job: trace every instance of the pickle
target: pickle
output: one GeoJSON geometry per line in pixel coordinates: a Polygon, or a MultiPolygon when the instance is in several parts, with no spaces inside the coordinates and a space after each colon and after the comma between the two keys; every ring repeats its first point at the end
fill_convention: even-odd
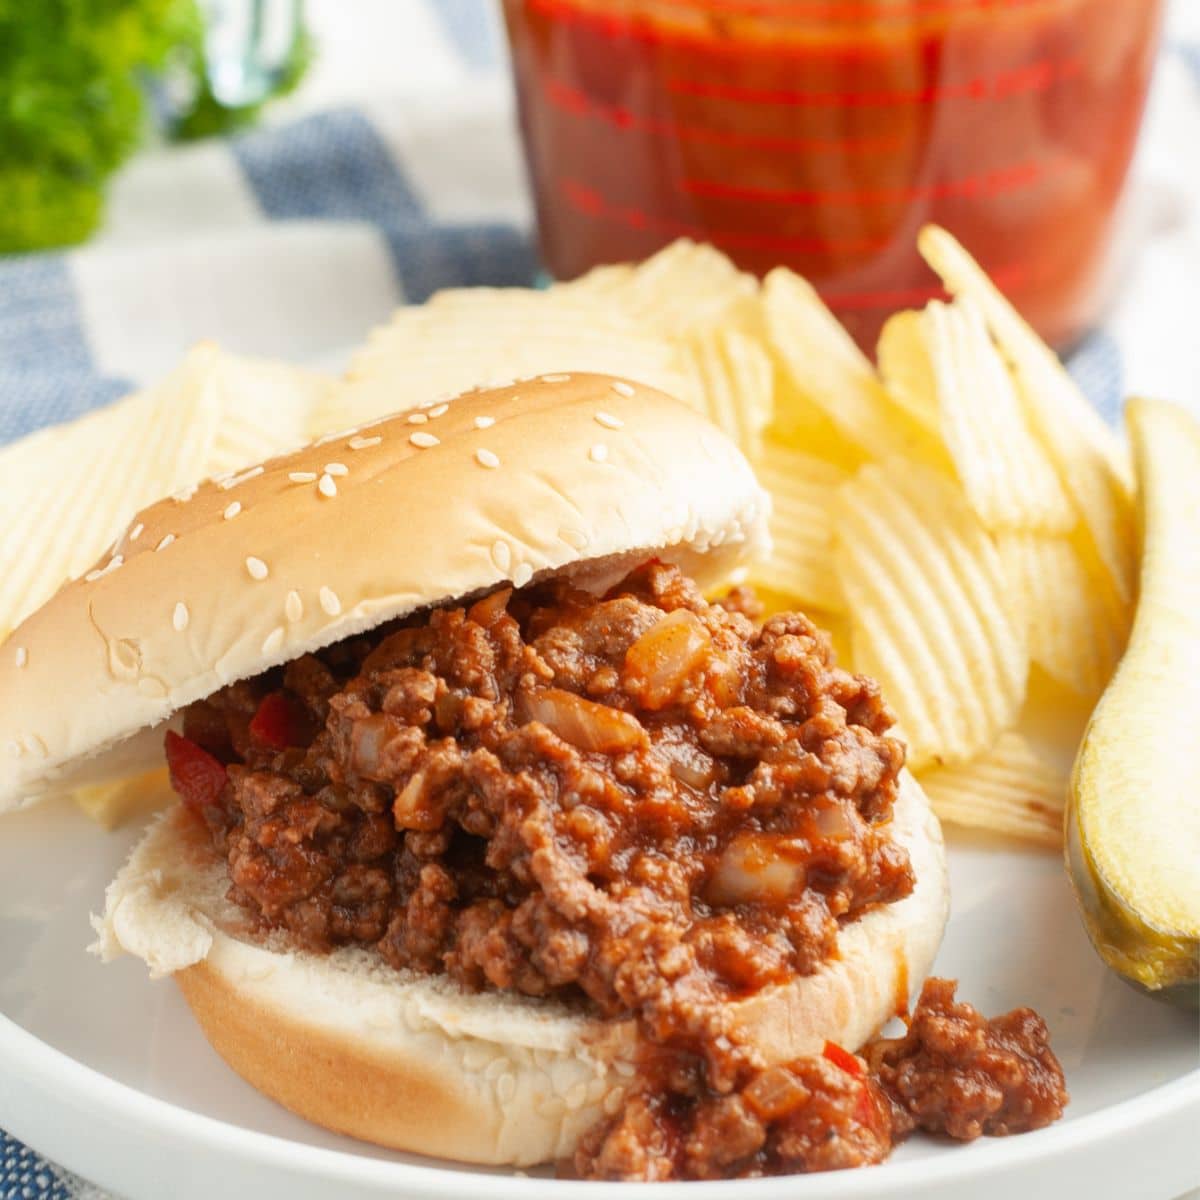
{"type": "Polygon", "coordinates": [[[1130,983],[1155,996],[1195,1008],[1200,1000],[1200,424],[1182,409],[1161,401],[1133,400],[1126,413],[1138,477],[1142,549],[1138,604],[1129,644],[1086,729],[1074,767],[1066,815],[1065,846],[1067,865],[1088,933],[1101,958],[1130,983]]]}

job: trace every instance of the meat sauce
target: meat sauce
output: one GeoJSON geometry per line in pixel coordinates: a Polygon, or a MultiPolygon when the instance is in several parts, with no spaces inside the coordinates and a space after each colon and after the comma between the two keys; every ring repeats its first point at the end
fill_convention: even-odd
{"type": "Polygon", "coordinates": [[[635,1089],[612,1120],[599,1123],[585,1134],[569,1167],[576,1176],[617,1180],[718,1179],[853,1168],[882,1162],[894,1146],[917,1128],[961,1140],[1024,1132],[1049,1124],[1061,1115],[1068,1098],[1061,1067],[1050,1048],[1048,1033],[1039,1015],[1024,1007],[989,1021],[969,1005],[955,1001],[952,980],[928,979],[904,1036],[870,1042],[860,1057],[828,1042],[822,1054],[764,1068],[744,1067],[735,1087],[721,1094],[708,1086],[703,1074],[678,1060],[651,1054],[635,1089]]]}
{"type": "Polygon", "coordinates": [[[878,1160],[890,1144],[892,1093],[932,1112],[934,1059],[905,1051],[872,1081],[844,1082],[845,1064],[826,1057],[772,1075],[734,1033],[729,1002],[813,970],[835,953],[838,926],[912,891],[911,864],[888,830],[904,748],[887,732],[893,721],[873,682],[836,667],[827,638],[800,614],[781,614],[756,626],[745,594],[711,606],[676,568],[651,561],[600,599],[561,580],[424,612],[226,688],[185,710],[183,735],[168,734],[167,761],[182,800],[205,820],[230,869],[231,898],[265,929],[286,929],[297,945],[320,952],[345,943],[373,947],[395,968],[447,974],[466,989],[501,989],[577,1002],[604,1017],[636,1017],[645,1058],[638,1085],[616,1126],[597,1126],[575,1157],[576,1173],[608,1178],[691,1177],[814,1169],[878,1160]],[[832,1155],[814,1130],[827,1120],[846,1130],[851,1148],[832,1155]],[[804,1114],[777,1119],[780,1089],[808,1099],[804,1114]],[[654,1138],[673,1140],[669,1155],[651,1153],[654,1138]]]}

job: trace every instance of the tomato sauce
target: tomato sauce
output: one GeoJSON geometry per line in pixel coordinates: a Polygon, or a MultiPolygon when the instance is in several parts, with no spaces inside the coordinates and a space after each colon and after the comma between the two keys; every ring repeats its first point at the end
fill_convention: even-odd
{"type": "Polygon", "coordinates": [[[781,262],[809,277],[863,345],[870,346],[888,312],[941,294],[914,250],[917,231],[928,220],[943,224],[963,242],[1046,337],[1061,348],[1085,332],[1101,305],[1106,255],[1151,76],[1161,16],[1158,0],[505,0],[522,126],[546,265],[556,277],[570,278],[596,264],[642,258],[680,235],[708,240],[760,275],[781,262]]]}

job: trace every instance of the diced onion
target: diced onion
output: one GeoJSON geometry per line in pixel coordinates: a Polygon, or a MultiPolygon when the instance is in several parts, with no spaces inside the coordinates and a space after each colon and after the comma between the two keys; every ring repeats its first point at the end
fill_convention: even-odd
{"type": "Polygon", "coordinates": [[[763,834],[743,834],[730,843],[724,852],[708,884],[707,899],[716,905],[725,906],[749,902],[782,902],[799,893],[806,884],[805,865],[781,855],[778,838],[763,834]]]}
{"type": "Polygon", "coordinates": [[[665,707],[677,698],[688,679],[705,664],[711,650],[711,639],[703,624],[694,613],[686,609],[678,609],[665,616],[632,644],[626,654],[624,666],[624,678],[627,686],[647,708],[654,709],[665,707]]]}
{"type": "Polygon", "coordinates": [[[605,753],[620,752],[645,745],[648,737],[636,718],[618,709],[594,702],[561,689],[547,688],[520,694],[519,710],[524,720],[541,722],[564,740],[581,749],[605,753]]]}

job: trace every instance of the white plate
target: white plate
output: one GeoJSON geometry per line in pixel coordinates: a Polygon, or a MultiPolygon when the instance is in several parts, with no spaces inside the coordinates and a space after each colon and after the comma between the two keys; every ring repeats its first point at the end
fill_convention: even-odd
{"type": "MultiPolygon", "coordinates": [[[[49,805],[2,819],[0,833],[0,1124],[47,1156],[131,1200],[236,1198],[318,1200],[384,1196],[479,1200],[556,1200],[649,1194],[635,1185],[585,1185],[451,1167],[379,1150],[310,1127],[252,1091],[209,1050],[171,983],[150,983],[140,962],[125,960],[106,967],[87,954],[88,920],[137,831],[105,836],[67,805],[49,805]]],[[[952,843],[953,916],[937,969],[961,980],[960,994],[991,1014],[1029,1003],[1046,1017],[1073,1096],[1067,1115],[1056,1127],[1033,1134],[954,1147],[915,1137],[886,1164],[869,1170],[731,1184],[651,1185],[654,1198],[685,1187],[691,1196],[803,1200],[845,1197],[995,1198],[1044,1196],[1168,1200],[1200,1182],[1195,1136],[1200,1132],[1200,1089],[1195,1016],[1137,996],[1100,966],[1081,931],[1058,857],[957,838],[952,843]]]]}

